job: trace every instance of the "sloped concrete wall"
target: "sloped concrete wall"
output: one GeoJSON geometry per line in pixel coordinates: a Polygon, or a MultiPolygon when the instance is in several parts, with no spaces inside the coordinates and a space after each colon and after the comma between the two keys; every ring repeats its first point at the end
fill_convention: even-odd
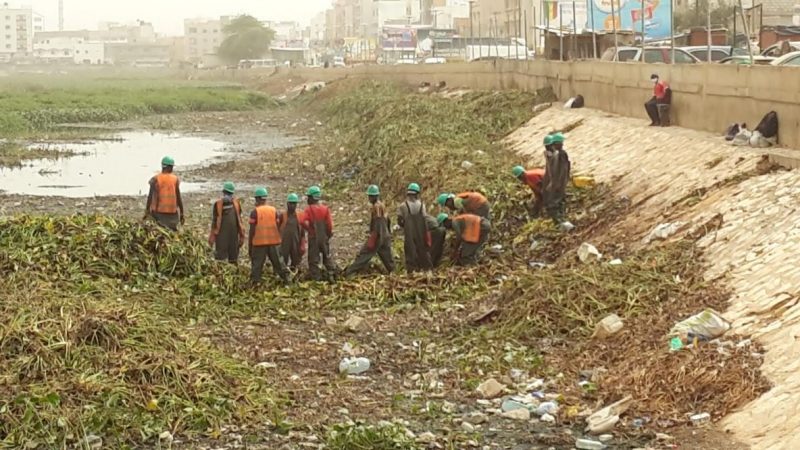
{"type": "Polygon", "coordinates": [[[425,65],[385,66],[372,65],[332,69],[281,69],[266,71],[216,71],[202,73],[201,78],[264,82],[280,78],[311,81],[329,81],[346,78],[388,80],[412,84],[446,82],[448,86],[498,90],[509,89],[532,90],[550,86],[561,100],[580,94],[585,97],[586,106],[630,117],[647,118],[642,104],[652,96],[651,73],[657,73],[672,85],[674,122],[683,127],[720,133],[731,123],[745,121],[752,129],[770,109],[778,112],[780,123],[780,144],[800,149],[800,68],[761,66],[754,67],[712,64],[678,65],[603,62],[599,61],[558,62],[552,61],[497,61],[491,62],[425,65]]]}

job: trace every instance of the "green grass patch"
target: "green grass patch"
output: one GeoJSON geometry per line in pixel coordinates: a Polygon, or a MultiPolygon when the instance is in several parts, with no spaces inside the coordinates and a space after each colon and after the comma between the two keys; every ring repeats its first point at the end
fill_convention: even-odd
{"type": "Polygon", "coordinates": [[[117,122],[148,115],[202,111],[222,111],[245,110],[270,107],[277,104],[271,97],[236,86],[152,81],[148,82],[123,80],[103,81],[96,80],[80,83],[57,83],[53,85],[34,82],[13,82],[0,90],[0,133],[15,136],[29,135],[55,130],[60,124],[117,122]]]}

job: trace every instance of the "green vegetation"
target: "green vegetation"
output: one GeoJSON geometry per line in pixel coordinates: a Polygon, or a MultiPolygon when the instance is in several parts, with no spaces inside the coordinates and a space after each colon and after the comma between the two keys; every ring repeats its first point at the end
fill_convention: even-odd
{"type": "Polygon", "coordinates": [[[29,148],[14,142],[0,143],[0,167],[8,167],[19,166],[24,161],[38,159],[57,159],[75,156],[77,152],[71,150],[37,146],[29,148]]]}
{"type": "Polygon", "coordinates": [[[54,131],[59,125],[90,122],[99,123],[121,121],[148,115],[200,111],[222,111],[255,109],[275,105],[275,101],[269,97],[234,86],[216,86],[186,83],[155,82],[146,84],[141,82],[122,80],[111,81],[103,80],[91,80],[83,83],[67,82],[51,85],[15,80],[0,90],[0,132],[7,136],[22,136],[54,131]]]}
{"type": "Polygon", "coordinates": [[[330,450],[415,450],[419,448],[406,434],[405,429],[400,426],[392,424],[384,424],[375,426],[362,424],[339,424],[330,428],[325,443],[330,450]]]}
{"type": "Polygon", "coordinates": [[[222,279],[225,268],[208,260],[203,242],[186,235],[176,239],[160,229],[101,217],[84,216],[53,218],[23,216],[3,220],[0,226],[0,265],[5,276],[0,285],[5,294],[0,310],[0,442],[17,447],[27,446],[62,447],[80,442],[90,435],[100,436],[112,448],[152,443],[164,431],[190,436],[213,436],[226,423],[263,423],[264,417],[278,417],[279,412],[266,379],[252,367],[219,351],[191,326],[192,319],[174,306],[189,300],[162,288],[170,286],[168,279],[199,291],[194,277],[201,274],[222,279]]]}
{"type": "Polygon", "coordinates": [[[227,37],[222,42],[219,49],[219,54],[221,58],[230,63],[237,63],[242,60],[251,59],[259,59],[268,52],[270,44],[274,37],[275,32],[263,25],[260,21],[253,17],[248,15],[242,15],[237,17],[224,27],[223,31],[227,37]]]}

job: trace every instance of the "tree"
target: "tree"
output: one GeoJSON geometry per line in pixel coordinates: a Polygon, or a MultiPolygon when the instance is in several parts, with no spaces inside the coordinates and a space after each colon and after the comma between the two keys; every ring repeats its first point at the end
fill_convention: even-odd
{"type": "Polygon", "coordinates": [[[223,28],[223,33],[227,36],[221,44],[218,53],[221,58],[229,63],[237,63],[242,60],[249,59],[260,59],[268,52],[270,44],[274,37],[275,32],[269,28],[265,26],[254,17],[247,15],[242,15],[235,18],[223,28]]]}
{"type": "MultiPolygon", "coordinates": [[[[674,18],[674,23],[675,31],[679,33],[684,31],[693,27],[701,27],[705,28],[707,25],[707,14],[709,6],[709,0],[695,0],[693,8],[687,8],[680,11],[676,11],[674,18]]],[[[733,22],[733,6],[722,0],[711,8],[711,21],[712,27],[719,26],[730,28],[733,22]]]]}

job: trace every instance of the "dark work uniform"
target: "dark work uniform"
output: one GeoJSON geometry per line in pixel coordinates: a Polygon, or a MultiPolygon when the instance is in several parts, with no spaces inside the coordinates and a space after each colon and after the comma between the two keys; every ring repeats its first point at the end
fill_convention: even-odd
{"type": "Polygon", "coordinates": [[[372,205],[370,227],[368,240],[361,249],[356,259],[345,271],[345,275],[350,275],[358,272],[366,268],[369,264],[373,257],[377,254],[389,274],[394,270],[394,263],[392,253],[392,243],[388,220],[386,216],[386,211],[382,202],[379,201],[372,205]]]}
{"type": "MultiPolygon", "coordinates": [[[[235,198],[225,195],[222,199],[217,200],[222,202],[222,211],[219,231],[216,236],[215,242],[215,259],[221,261],[237,262],[239,257],[239,250],[241,246],[243,235],[241,220],[241,216],[239,215],[240,207],[235,206],[234,203],[239,201],[235,198]]],[[[212,207],[212,230],[216,229],[218,218],[218,211],[217,202],[212,207]]]]}
{"type": "Polygon", "coordinates": [[[330,239],[333,235],[333,223],[329,208],[323,204],[316,203],[307,207],[304,211],[304,226],[308,234],[308,256],[309,274],[313,280],[321,280],[321,274],[319,266],[321,260],[330,278],[334,277],[338,271],[337,267],[331,256],[330,247],[330,239]]]}
{"type": "Polygon", "coordinates": [[[281,229],[282,240],[280,252],[285,264],[290,267],[293,271],[297,271],[300,265],[304,251],[303,246],[305,243],[305,231],[302,225],[303,219],[303,212],[297,210],[293,213],[286,212],[284,218],[284,223],[281,229]]]}
{"type": "Polygon", "coordinates": [[[398,220],[404,231],[404,250],[406,269],[409,272],[428,270],[432,268],[430,254],[428,228],[426,222],[426,218],[427,214],[423,203],[416,199],[408,199],[398,207],[398,220]]]}
{"type": "Polygon", "coordinates": [[[431,236],[431,240],[430,255],[432,267],[438,267],[441,262],[443,256],[446,239],[446,228],[438,225],[437,219],[429,215],[426,215],[426,223],[428,231],[431,236]]]}

